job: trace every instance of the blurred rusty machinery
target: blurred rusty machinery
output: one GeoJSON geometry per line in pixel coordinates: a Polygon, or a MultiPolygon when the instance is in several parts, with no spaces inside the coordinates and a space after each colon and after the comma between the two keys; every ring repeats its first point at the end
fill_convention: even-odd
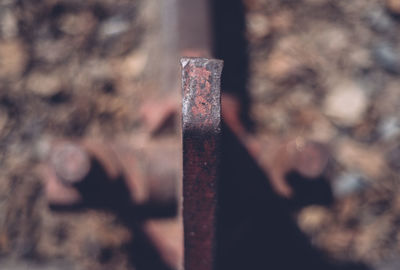
{"type": "Polygon", "coordinates": [[[223,95],[221,108],[220,81],[223,62],[219,60],[200,58],[182,58],[182,123],[183,169],[173,153],[180,150],[180,145],[168,144],[162,141],[153,140],[139,150],[129,146],[115,143],[60,139],[52,142],[45,164],[41,166],[48,202],[54,209],[83,207],[104,208],[119,213],[121,209],[129,209],[119,214],[128,215],[140,222],[142,231],[146,234],[167,264],[174,269],[180,269],[184,260],[185,269],[215,269],[217,197],[220,157],[219,145],[221,138],[221,112],[225,123],[232,131],[255,161],[263,169],[276,193],[284,197],[291,197],[293,192],[285,179],[286,172],[294,170],[309,178],[314,178],[322,174],[328,161],[328,151],[323,145],[298,138],[285,140],[273,138],[267,141],[261,141],[246,131],[238,118],[239,103],[230,96],[223,95]],[[179,217],[172,225],[160,226],[153,222],[142,222],[153,218],[172,217],[176,216],[180,207],[179,184],[177,180],[183,172],[183,218],[184,230],[179,217]],[[184,234],[184,247],[181,239],[184,234]]]}
{"type": "Polygon", "coordinates": [[[168,91],[157,101],[144,105],[141,111],[148,133],[154,136],[168,118],[180,116],[181,99],[176,98],[178,75],[177,59],[181,56],[189,57],[182,59],[182,144],[166,143],[155,136],[140,150],[123,143],[65,139],[54,140],[51,144],[49,153],[41,168],[48,202],[54,209],[79,207],[106,208],[137,221],[140,229],[147,237],[170,269],[210,270],[216,268],[217,189],[221,156],[219,146],[221,138],[221,114],[225,125],[230,129],[269,179],[272,189],[282,197],[290,198],[294,192],[284,178],[288,172],[294,170],[309,178],[315,178],[323,173],[328,163],[329,151],[325,146],[300,137],[290,138],[271,137],[264,141],[247,131],[239,116],[242,109],[240,100],[236,97],[219,92],[223,62],[219,60],[195,57],[210,57],[212,45],[209,4],[207,0],[165,0],[163,4],[162,21],[165,21],[162,37],[165,50],[161,66],[164,73],[161,78],[168,91]],[[151,221],[155,218],[175,217],[175,221],[166,227],[151,221]],[[179,163],[179,159],[174,158],[179,150],[183,150],[183,168],[179,163]],[[183,224],[180,214],[183,202],[183,224]],[[177,181],[182,176],[183,184],[177,181]]]}

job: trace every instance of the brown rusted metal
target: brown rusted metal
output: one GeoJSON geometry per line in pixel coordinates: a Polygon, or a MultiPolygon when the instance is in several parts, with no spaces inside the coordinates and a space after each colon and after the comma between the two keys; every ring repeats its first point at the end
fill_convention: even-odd
{"type": "Polygon", "coordinates": [[[85,151],[75,143],[65,141],[54,145],[53,149],[52,149],[49,161],[54,169],[56,174],[59,179],[67,184],[73,184],[82,180],[88,173],[90,169],[90,158],[87,152],[85,151]]]}
{"type": "Polygon", "coordinates": [[[39,172],[43,179],[47,201],[54,210],[69,210],[82,208],[107,209],[113,211],[126,226],[131,229],[135,237],[133,242],[129,244],[129,248],[133,250],[134,263],[139,265],[145,269],[180,269],[183,250],[183,241],[178,241],[183,238],[182,219],[177,217],[177,188],[179,167],[178,155],[174,154],[178,146],[178,141],[164,140],[137,145],[130,143],[115,143],[87,140],[74,140],[61,139],[50,141],[45,156],[46,161],[38,166],[39,172]],[[150,256],[152,261],[146,261],[150,256]]]}
{"type": "Polygon", "coordinates": [[[104,198],[114,195],[109,194],[110,190],[104,187],[120,184],[128,188],[129,200],[133,206],[150,206],[153,210],[177,206],[177,166],[178,160],[169,157],[169,162],[165,162],[161,157],[169,156],[174,157],[169,146],[156,145],[138,150],[123,145],[89,141],[58,140],[51,144],[47,162],[40,167],[46,189],[46,195],[50,204],[54,206],[70,206],[84,202],[86,199],[91,200],[91,193],[102,193],[98,195],[104,198]],[[99,185],[104,188],[99,190],[99,185]]]}
{"type": "Polygon", "coordinates": [[[232,131],[246,148],[249,153],[263,170],[266,175],[274,191],[281,196],[289,198],[293,196],[293,190],[286,180],[286,175],[292,171],[296,171],[306,178],[315,179],[322,176],[327,166],[330,155],[330,151],[326,145],[306,139],[300,136],[288,138],[273,136],[261,139],[246,131],[245,127],[239,118],[241,108],[239,100],[234,96],[227,94],[222,94],[222,113],[224,122],[232,131]]]}
{"type": "Polygon", "coordinates": [[[157,79],[161,95],[153,100],[149,99],[142,105],[139,113],[146,129],[151,135],[155,135],[172,119],[180,115],[177,114],[181,102],[176,90],[180,87],[179,77],[179,66],[176,64],[180,57],[212,57],[213,38],[211,9],[210,0],[162,0],[160,3],[161,7],[160,18],[160,32],[159,41],[163,52],[156,58],[160,60],[158,67],[159,75],[157,79]]]}
{"type": "Polygon", "coordinates": [[[179,45],[180,52],[187,56],[208,57],[211,55],[212,41],[211,19],[210,4],[210,0],[176,0],[178,5],[178,15],[179,19],[178,23],[179,45]]]}
{"type": "Polygon", "coordinates": [[[219,147],[221,131],[220,83],[223,61],[214,59],[196,58],[181,58],[182,68],[182,86],[183,98],[182,109],[183,155],[183,208],[184,230],[184,263],[185,269],[196,270],[208,270],[215,269],[216,230],[217,186],[219,166],[220,151],[219,147]]]}

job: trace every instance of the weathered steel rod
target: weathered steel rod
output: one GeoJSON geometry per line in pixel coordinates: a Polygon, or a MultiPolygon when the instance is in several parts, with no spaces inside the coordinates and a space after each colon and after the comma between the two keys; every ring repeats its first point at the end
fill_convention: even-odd
{"type": "Polygon", "coordinates": [[[182,90],[183,94],[182,115],[183,149],[183,208],[184,230],[184,265],[186,270],[208,270],[215,269],[216,227],[217,185],[219,173],[219,147],[221,132],[220,80],[223,64],[221,60],[198,58],[181,58],[182,68],[182,90]]]}
{"type": "Polygon", "coordinates": [[[209,0],[176,0],[178,7],[178,36],[180,53],[186,56],[207,57],[211,56],[212,40],[212,32],[210,2],[209,0]]]}

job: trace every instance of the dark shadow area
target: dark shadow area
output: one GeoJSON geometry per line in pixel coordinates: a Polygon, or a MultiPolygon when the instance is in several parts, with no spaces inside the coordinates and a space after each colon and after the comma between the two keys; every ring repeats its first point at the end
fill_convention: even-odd
{"type": "Polygon", "coordinates": [[[315,183],[313,188],[310,184],[303,186],[305,180],[293,174],[288,177],[299,186],[293,186],[299,197],[289,202],[280,198],[273,192],[265,175],[238,140],[228,128],[223,127],[221,176],[219,186],[218,242],[217,252],[218,260],[218,269],[276,269],[283,270],[296,269],[319,270],[367,270],[366,266],[352,263],[339,265],[329,261],[319,250],[312,246],[308,239],[299,229],[290,215],[292,207],[298,207],[302,204],[319,203],[329,203],[331,197],[329,186],[312,181],[307,183],[315,183]],[[310,200],[311,195],[309,188],[317,195],[314,199],[310,200]],[[308,191],[301,191],[301,187],[308,191]]]}
{"type": "MultiPolygon", "coordinates": [[[[333,200],[332,192],[328,182],[324,179],[306,179],[297,173],[292,172],[287,175],[287,180],[295,192],[295,196],[288,201],[279,197],[273,192],[266,176],[232,132],[225,126],[223,128],[220,183],[219,188],[219,201],[217,255],[217,269],[272,269],[287,270],[291,269],[326,270],[354,270],[369,269],[364,265],[352,263],[339,265],[327,259],[321,251],[312,246],[308,238],[299,229],[291,216],[292,211],[311,204],[329,205],[333,200]]],[[[250,100],[247,88],[249,62],[248,55],[248,46],[245,35],[246,28],[245,21],[245,12],[242,0],[216,0],[210,2],[213,10],[214,30],[214,57],[224,60],[224,68],[222,76],[222,91],[235,96],[239,99],[242,109],[240,117],[246,128],[251,130],[253,125],[249,116],[250,100]]]]}
{"type": "Polygon", "coordinates": [[[289,205],[291,209],[296,209],[310,205],[314,204],[321,205],[329,206],[334,201],[333,194],[330,185],[326,178],[320,177],[311,179],[303,176],[297,172],[293,171],[286,174],[286,179],[292,188],[295,192],[293,198],[289,201],[289,205]]]}
{"type": "MultiPolygon", "coordinates": [[[[130,257],[131,264],[138,270],[156,269],[157,270],[171,270],[171,268],[164,263],[158,251],[153,245],[148,237],[144,232],[142,228],[144,221],[149,218],[160,218],[177,216],[177,205],[150,205],[140,205],[138,206],[133,204],[129,190],[122,176],[116,179],[109,179],[106,172],[101,164],[97,160],[92,160],[91,170],[86,178],[75,186],[79,191],[84,201],[80,204],[69,207],[52,207],[53,210],[66,211],[88,209],[97,209],[106,210],[114,213],[123,224],[131,231],[133,240],[127,243],[124,248],[130,257]]],[[[107,256],[107,252],[99,257],[100,262],[107,256]]]]}
{"type": "Polygon", "coordinates": [[[248,69],[249,62],[248,55],[248,45],[245,36],[246,27],[245,22],[245,12],[243,4],[241,0],[216,0],[210,2],[212,10],[214,35],[213,36],[214,43],[213,53],[216,58],[224,60],[224,67],[221,82],[222,92],[234,95],[240,100],[242,108],[240,117],[247,129],[252,130],[253,124],[249,116],[250,99],[247,91],[248,69]]]}

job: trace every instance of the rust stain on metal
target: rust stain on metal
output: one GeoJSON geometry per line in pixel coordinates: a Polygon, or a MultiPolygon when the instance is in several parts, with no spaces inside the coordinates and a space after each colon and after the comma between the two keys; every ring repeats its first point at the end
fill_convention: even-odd
{"type": "Polygon", "coordinates": [[[183,208],[185,249],[184,260],[185,269],[196,270],[208,270],[215,269],[215,257],[217,186],[219,159],[219,142],[221,133],[220,124],[221,120],[220,91],[220,80],[223,64],[221,60],[198,58],[184,58],[181,60],[182,66],[182,90],[183,94],[182,115],[183,137],[183,192],[184,202],[183,208]]]}

